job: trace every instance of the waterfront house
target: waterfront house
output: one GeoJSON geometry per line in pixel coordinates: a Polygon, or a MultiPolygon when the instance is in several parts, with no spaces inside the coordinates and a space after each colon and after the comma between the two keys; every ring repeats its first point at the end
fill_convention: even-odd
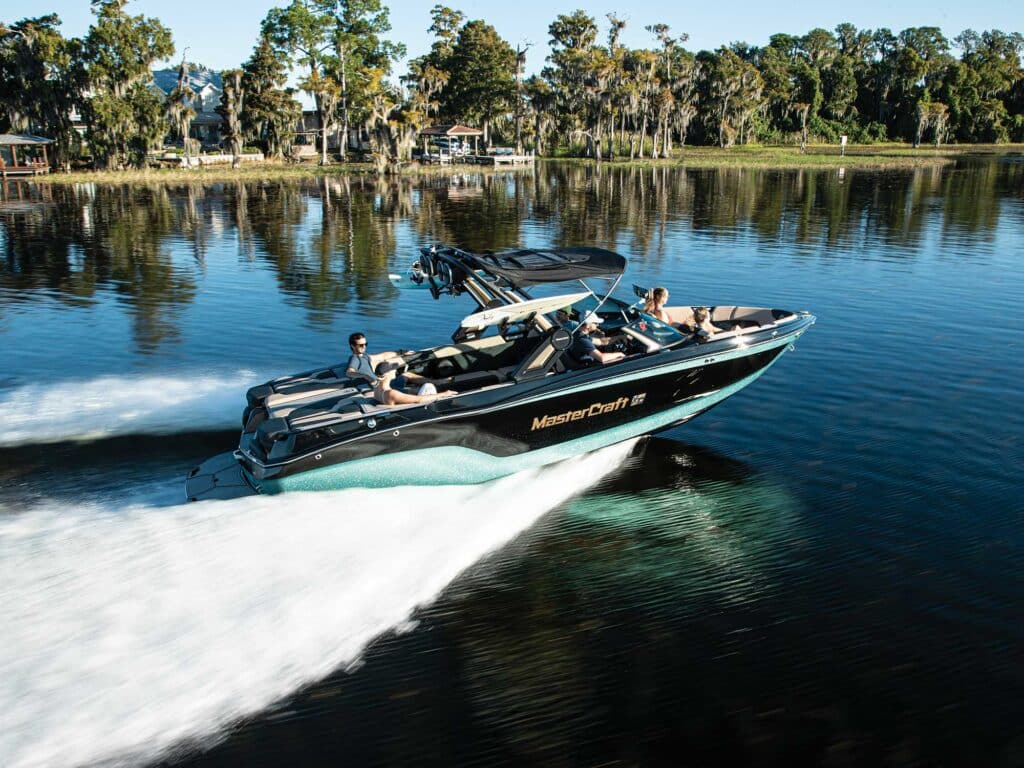
{"type": "MultiPolygon", "coordinates": [[[[197,140],[204,149],[218,147],[221,140],[221,117],[216,110],[220,103],[223,87],[220,71],[211,70],[197,64],[190,64],[187,79],[188,85],[195,94],[190,104],[196,113],[191,122],[189,132],[190,138],[197,140]]],[[[177,86],[180,69],[176,67],[172,69],[154,70],[151,88],[166,101],[177,86]]]]}

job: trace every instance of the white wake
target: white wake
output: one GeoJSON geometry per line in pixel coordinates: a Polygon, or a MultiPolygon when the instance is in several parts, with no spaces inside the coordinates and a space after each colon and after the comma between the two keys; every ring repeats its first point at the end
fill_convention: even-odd
{"type": "Polygon", "coordinates": [[[10,768],[81,765],[99,761],[134,762],[155,758],[182,740],[202,739],[355,659],[371,639],[406,620],[417,606],[430,602],[464,569],[526,528],[544,513],[614,469],[631,449],[629,442],[541,470],[526,472],[481,486],[360,490],[250,498],[164,508],[53,505],[20,513],[0,510],[0,755],[10,768]]]}
{"type": "Polygon", "coordinates": [[[89,380],[27,385],[0,391],[0,448],[27,444],[90,440],[122,435],[149,434],[168,434],[239,427],[245,393],[248,388],[265,380],[251,370],[200,376],[146,375],[105,376],[89,380]]]}

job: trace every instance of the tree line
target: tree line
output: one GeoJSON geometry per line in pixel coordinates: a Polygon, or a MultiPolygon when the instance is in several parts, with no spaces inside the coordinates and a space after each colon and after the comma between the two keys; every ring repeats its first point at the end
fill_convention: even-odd
{"type": "MultiPolygon", "coordinates": [[[[764,47],[736,43],[694,53],[686,48],[687,36],[660,22],[646,26],[651,45],[633,49],[620,43],[626,20],[610,12],[603,30],[596,18],[581,10],[557,16],[548,29],[551,52],[540,74],[524,77],[529,46],[512,47],[491,25],[439,4],[430,11],[431,50],[410,62],[407,74],[394,77],[395,64],[405,56],[405,46],[389,39],[389,10],[380,0],[294,0],[267,13],[251,57],[239,67],[222,72],[221,135],[236,157],[244,144],[259,145],[270,157],[286,155],[302,113],[295,89],[287,87],[291,72],[314,103],[321,161],[328,162],[328,137],[338,135],[341,159],[347,159],[350,135],[360,135],[381,172],[409,157],[419,131],[432,123],[463,122],[481,127],[485,144],[503,143],[545,154],[579,154],[596,158],[668,157],[688,144],[719,144],[836,142],[842,134],[859,143],[885,140],[983,142],[1024,141],[1024,36],[1018,33],[967,30],[950,40],[936,27],[864,30],[844,22],[831,31],[816,28],[803,35],[775,34],[764,47]]],[[[171,32],[155,18],[127,13],[127,0],[92,0],[94,21],[83,38],[63,38],[55,13],[0,25],[0,131],[35,132],[54,138],[56,159],[63,166],[84,155],[102,169],[141,165],[169,132],[182,138],[188,151],[188,125],[194,114],[186,61],[181,63],[177,86],[165,100],[150,88],[152,66],[175,53],[171,32]],[[77,111],[84,133],[72,121],[77,111]]]]}

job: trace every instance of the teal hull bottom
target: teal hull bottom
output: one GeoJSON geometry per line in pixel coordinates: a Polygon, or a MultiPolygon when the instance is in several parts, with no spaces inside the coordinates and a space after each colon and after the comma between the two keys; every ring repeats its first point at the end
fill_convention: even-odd
{"type": "Polygon", "coordinates": [[[348,462],[312,470],[280,479],[250,480],[263,493],[274,494],[283,492],[337,490],[355,487],[374,488],[419,485],[477,484],[526,470],[554,463],[636,437],[654,433],[687,420],[731,396],[751,383],[768,369],[770,364],[753,374],[728,386],[690,400],[663,412],[566,442],[512,456],[498,457],[482,452],[458,446],[450,446],[411,450],[348,462]]]}

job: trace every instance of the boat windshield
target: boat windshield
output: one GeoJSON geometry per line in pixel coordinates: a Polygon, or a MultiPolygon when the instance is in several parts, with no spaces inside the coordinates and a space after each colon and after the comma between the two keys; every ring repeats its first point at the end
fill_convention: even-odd
{"type": "MultiPolygon", "coordinates": [[[[572,308],[581,316],[598,309],[601,302],[599,297],[592,294],[572,303],[572,308]]],[[[601,307],[602,312],[606,313],[610,313],[617,310],[621,312],[629,310],[629,305],[613,297],[608,297],[601,307]]]]}
{"type": "Polygon", "coordinates": [[[635,333],[651,339],[663,347],[672,345],[687,338],[673,327],[645,314],[641,314],[639,318],[626,326],[635,333]]]}

